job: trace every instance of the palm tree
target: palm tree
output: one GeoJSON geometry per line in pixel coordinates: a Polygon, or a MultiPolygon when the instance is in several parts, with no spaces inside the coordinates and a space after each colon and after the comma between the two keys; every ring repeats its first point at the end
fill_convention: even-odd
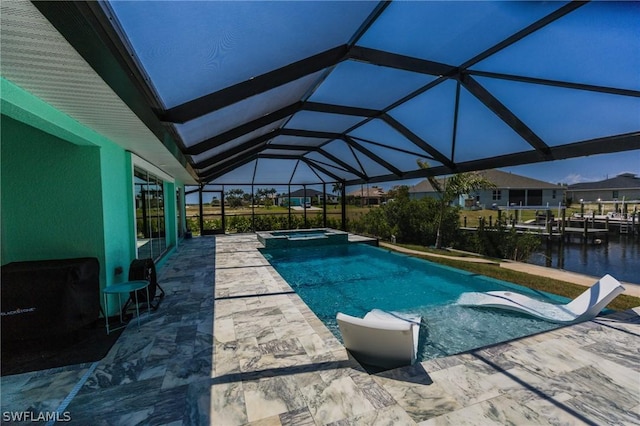
{"type": "Polygon", "coordinates": [[[343,183],[341,182],[335,182],[332,187],[331,193],[338,194],[337,199],[340,200],[343,186],[343,183]]]}
{"type": "MultiPolygon", "coordinates": [[[[495,188],[495,185],[477,172],[466,172],[462,173],[458,173],[443,179],[442,183],[433,176],[428,176],[427,179],[439,196],[440,202],[440,207],[437,219],[437,227],[435,247],[439,249],[442,245],[441,230],[442,221],[445,209],[456,199],[463,195],[482,189],[495,188]]],[[[418,166],[422,169],[427,169],[430,167],[426,161],[417,159],[418,166]]]]}

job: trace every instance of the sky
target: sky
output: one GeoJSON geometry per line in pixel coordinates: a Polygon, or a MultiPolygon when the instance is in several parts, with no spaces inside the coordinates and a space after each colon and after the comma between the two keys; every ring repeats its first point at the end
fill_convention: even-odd
{"type": "Polygon", "coordinates": [[[575,183],[599,181],[614,177],[620,174],[629,172],[640,176],[640,149],[637,150],[575,158],[571,159],[525,165],[500,169],[501,170],[552,183],[565,183],[570,185],[575,183]]]}

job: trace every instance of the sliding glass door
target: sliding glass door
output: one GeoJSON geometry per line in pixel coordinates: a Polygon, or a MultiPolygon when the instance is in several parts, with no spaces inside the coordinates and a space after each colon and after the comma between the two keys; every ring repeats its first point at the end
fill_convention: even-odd
{"type": "Polygon", "coordinates": [[[136,230],[137,236],[136,240],[139,259],[148,258],[157,259],[167,250],[166,237],[166,233],[164,193],[163,180],[139,167],[134,167],[134,180],[136,211],[136,230]]]}

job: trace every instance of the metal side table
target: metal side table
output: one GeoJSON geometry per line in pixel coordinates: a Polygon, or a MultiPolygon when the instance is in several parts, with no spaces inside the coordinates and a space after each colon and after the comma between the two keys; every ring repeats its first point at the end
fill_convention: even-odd
{"type": "Polygon", "coordinates": [[[120,323],[123,323],[121,298],[121,294],[128,294],[134,291],[135,298],[134,302],[135,302],[138,327],[140,326],[140,317],[138,295],[137,291],[139,290],[146,289],[147,295],[147,310],[150,315],[149,298],[149,281],[145,280],[138,280],[134,281],[129,281],[117,284],[110,285],[102,290],[104,299],[105,309],[105,318],[107,334],[111,332],[127,326],[124,325],[110,330],[108,316],[109,311],[107,294],[118,294],[120,323]]]}

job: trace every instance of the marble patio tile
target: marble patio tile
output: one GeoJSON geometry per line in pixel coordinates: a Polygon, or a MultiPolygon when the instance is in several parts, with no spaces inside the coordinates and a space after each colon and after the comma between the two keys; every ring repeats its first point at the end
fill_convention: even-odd
{"type": "Polygon", "coordinates": [[[275,301],[276,300],[282,311],[288,310],[300,312],[300,308],[292,302],[292,296],[298,296],[294,293],[290,293],[294,290],[290,287],[287,283],[285,287],[280,288],[280,291],[284,293],[273,297],[275,301]]]}
{"type": "Polygon", "coordinates": [[[277,335],[275,333],[271,327],[265,327],[261,330],[260,330],[259,334],[255,336],[258,343],[259,344],[264,344],[278,339],[277,335]]]}
{"type": "Polygon", "coordinates": [[[280,422],[282,426],[316,426],[312,416],[307,407],[302,408],[285,413],[279,415],[280,422]]]}
{"type": "Polygon", "coordinates": [[[204,315],[200,315],[196,329],[198,333],[206,334],[213,337],[214,331],[214,323],[213,318],[210,314],[207,319],[204,315]]]}
{"type": "Polygon", "coordinates": [[[245,425],[248,421],[247,414],[245,408],[245,402],[242,382],[238,381],[224,381],[219,383],[214,380],[205,380],[190,384],[187,393],[188,406],[187,408],[188,412],[185,418],[188,419],[188,424],[209,425],[245,425]]]}
{"type": "Polygon", "coordinates": [[[304,319],[314,330],[324,338],[330,336],[334,336],[321,320],[314,316],[315,317],[309,317],[304,319]]]}
{"type": "Polygon", "coordinates": [[[471,368],[469,364],[464,364],[433,372],[429,374],[434,382],[447,390],[447,393],[457,400],[463,406],[471,405],[500,395],[500,391],[494,386],[486,380],[489,375],[485,373],[480,373],[471,368]]]}
{"type": "Polygon", "coordinates": [[[346,419],[344,419],[328,424],[332,426],[357,426],[364,425],[387,426],[397,426],[401,425],[406,426],[417,425],[404,409],[397,405],[386,407],[379,409],[346,419]]]}
{"type": "Polygon", "coordinates": [[[232,373],[236,373],[240,372],[240,368],[239,359],[237,355],[238,347],[238,341],[221,343],[214,339],[213,374],[216,378],[217,377],[232,373]]]}
{"type": "Polygon", "coordinates": [[[146,408],[144,409],[120,415],[114,418],[109,419],[109,423],[113,425],[131,425],[144,424],[150,417],[153,412],[153,408],[146,408]]]}
{"type": "Polygon", "coordinates": [[[193,344],[197,331],[197,327],[190,325],[182,325],[178,327],[175,340],[175,343],[179,345],[182,344],[193,344]]]}
{"type": "Polygon", "coordinates": [[[254,421],[249,421],[251,422],[245,424],[245,426],[281,426],[282,424],[280,420],[280,415],[276,415],[271,417],[261,419],[254,421]]]}
{"type": "Polygon", "coordinates": [[[100,362],[107,363],[112,363],[123,362],[135,358],[144,358],[149,354],[153,346],[154,340],[153,336],[147,336],[128,333],[129,330],[126,330],[127,335],[121,335],[117,342],[111,349],[105,358],[100,362]]]}
{"type": "Polygon", "coordinates": [[[325,368],[317,372],[324,383],[328,384],[336,380],[346,377],[350,377],[358,374],[362,374],[364,370],[359,365],[356,361],[349,358],[350,359],[339,361],[328,361],[324,363],[325,368]]]}
{"type": "Polygon", "coordinates": [[[566,392],[568,391],[557,385],[562,382],[560,378],[549,378],[533,374],[529,371],[518,368],[514,368],[509,370],[492,375],[487,378],[488,382],[499,390],[501,394],[508,395],[509,397],[522,405],[526,405],[533,409],[535,405],[535,401],[541,400],[546,401],[554,401],[562,403],[574,396],[566,392]]]}
{"type": "Polygon", "coordinates": [[[532,346],[536,344],[541,343],[558,338],[553,334],[553,331],[549,331],[547,332],[542,332],[534,335],[528,336],[510,341],[508,343],[515,348],[523,348],[532,346]]]}
{"type": "Polygon", "coordinates": [[[359,374],[351,374],[350,376],[354,382],[373,406],[377,410],[387,407],[394,406],[397,404],[395,400],[386,390],[369,375],[365,373],[359,374]]]}
{"type": "Polygon", "coordinates": [[[163,377],[166,373],[167,369],[166,365],[149,366],[147,363],[138,376],[138,380],[146,380],[159,377],[163,377]]]}
{"type": "Polygon", "coordinates": [[[321,381],[322,379],[319,374],[317,370],[318,370],[314,364],[299,366],[292,374],[288,374],[279,376],[283,381],[287,383],[286,388],[296,388],[298,389],[303,387],[312,385],[321,381]]]}
{"type": "Polygon", "coordinates": [[[290,322],[301,321],[306,321],[307,319],[300,311],[299,309],[289,303],[288,299],[286,304],[281,302],[280,307],[282,314],[286,320],[290,322]]]}
{"type": "Polygon", "coordinates": [[[277,324],[273,324],[273,329],[275,333],[278,338],[285,338],[289,336],[297,336],[310,335],[314,333],[314,329],[306,322],[297,322],[295,323],[277,324]]]}
{"type": "MultiPolygon", "coordinates": [[[[271,324],[272,321],[263,320],[259,322],[252,322],[238,316],[234,316],[234,333],[237,339],[238,340],[261,337],[263,338],[270,333],[274,333],[273,328],[264,323],[271,324]]],[[[275,337],[278,337],[277,333],[275,337]]]]}
{"type": "Polygon", "coordinates": [[[463,406],[438,383],[433,382],[427,373],[422,369],[421,364],[392,370],[374,375],[374,380],[384,388],[410,416],[416,423],[424,420],[458,410],[463,406]]]}
{"type": "Polygon", "coordinates": [[[268,295],[266,296],[259,296],[258,298],[261,307],[276,307],[280,308],[280,312],[284,315],[284,309],[290,308],[290,305],[288,299],[285,295],[268,295]]]}
{"type": "Polygon", "coordinates": [[[160,425],[169,424],[177,422],[182,422],[182,418],[186,418],[188,410],[188,385],[161,390],[160,391],[153,406],[153,413],[147,418],[145,423],[152,425],[160,425]]]}
{"type": "Polygon", "coordinates": [[[213,356],[213,336],[210,334],[196,332],[195,340],[194,345],[194,351],[198,353],[208,352],[213,356]]]}
{"type": "MultiPolygon", "coordinates": [[[[197,313],[200,307],[201,299],[196,299],[192,300],[183,300],[170,307],[170,315],[178,315],[184,318],[185,316],[190,314],[197,313]]],[[[162,304],[161,307],[158,309],[162,309],[162,304]]],[[[153,329],[154,327],[148,327],[153,329]]]]}
{"type": "Polygon", "coordinates": [[[152,349],[146,359],[146,364],[153,364],[165,361],[175,356],[177,349],[177,345],[172,342],[156,341],[152,349]]]}
{"type": "Polygon", "coordinates": [[[299,339],[294,337],[295,338],[273,340],[258,345],[260,352],[264,355],[270,354],[277,358],[282,358],[290,356],[307,354],[306,350],[300,342],[299,339]]]}
{"type": "Polygon", "coordinates": [[[214,310],[215,320],[222,319],[226,317],[231,316],[237,313],[246,311],[246,302],[242,299],[231,299],[227,300],[217,300],[215,303],[214,310]]]}
{"type": "Polygon", "coordinates": [[[47,373],[40,371],[1,377],[2,392],[0,393],[2,404],[2,411],[55,411],[62,401],[71,390],[80,377],[87,371],[87,367],[80,370],[72,371],[60,369],[47,370],[47,373]],[[71,373],[76,375],[68,376],[68,381],[61,381],[60,386],[56,386],[56,380],[61,373],[67,374],[71,373]],[[48,391],[55,389],[57,395],[50,395],[48,391]]]}
{"type": "Polygon", "coordinates": [[[166,373],[161,388],[166,389],[188,384],[194,381],[197,381],[211,377],[213,369],[213,362],[210,350],[204,350],[198,353],[194,353],[193,357],[175,360],[168,363],[166,373]]]}
{"type": "Polygon", "coordinates": [[[317,333],[312,334],[299,336],[298,339],[301,344],[308,355],[313,358],[327,353],[332,352],[332,348],[326,346],[324,340],[319,337],[317,333]]]}
{"type": "Polygon", "coordinates": [[[613,384],[622,388],[629,392],[633,393],[635,392],[637,398],[640,400],[640,373],[637,365],[630,369],[627,365],[614,362],[605,359],[592,366],[600,371],[613,384]]]}
{"type": "Polygon", "coordinates": [[[528,347],[516,349],[505,353],[505,357],[516,364],[536,374],[552,377],[564,373],[598,362],[599,357],[575,347],[568,346],[557,340],[549,340],[549,341],[536,344],[528,347]]]}
{"type": "MultiPolygon", "coordinates": [[[[339,348],[337,349],[333,349],[331,353],[334,361],[349,361],[354,365],[358,365],[359,367],[359,363],[352,358],[347,350],[340,344],[339,348]]],[[[326,340],[325,343],[326,345],[326,340]]]]}
{"type": "MultiPolygon", "coordinates": [[[[32,375],[30,379],[25,383],[21,389],[21,393],[35,399],[58,400],[60,401],[66,397],[83,375],[87,372],[88,367],[84,367],[77,369],[69,369],[63,368],[50,375],[32,375]]],[[[5,404],[4,391],[3,393],[2,406],[4,410],[5,404]]],[[[6,389],[3,382],[3,390],[6,389]]]]}
{"type": "Polygon", "coordinates": [[[243,385],[245,402],[248,419],[251,422],[306,407],[306,403],[304,399],[300,394],[299,390],[293,381],[284,380],[280,377],[269,377],[267,378],[244,382],[243,385]]]}
{"type": "MultiPolygon", "coordinates": [[[[43,399],[35,401],[25,401],[20,408],[16,409],[12,409],[9,407],[2,406],[2,412],[13,411],[28,411],[34,413],[55,412],[58,408],[64,399],[64,397],[55,398],[50,399],[45,397],[43,399]]],[[[14,423],[8,422],[4,422],[1,424],[12,424],[14,423]]],[[[28,423],[21,423],[24,424],[34,424],[30,422],[28,423]]]]}
{"type": "Polygon", "coordinates": [[[181,315],[178,323],[182,326],[192,326],[196,332],[201,322],[201,320],[198,313],[191,313],[193,314],[181,315]]]}
{"type": "Polygon", "coordinates": [[[234,323],[233,317],[223,317],[225,318],[214,320],[214,335],[216,340],[222,343],[225,343],[233,341],[237,339],[235,332],[234,323]]]}
{"type": "Polygon", "coordinates": [[[319,336],[323,339],[324,344],[327,348],[335,353],[342,352],[347,353],[346,349],[340,341],[331,333],[327,331],[322,332],[318,332],[319,336]]]}
{"type": "Polygon", "coordinates": [[[82,388],[76,397],[72,400],[67,409],[71,414],[76,424],[91,424],[101,418],[122,415],[140,410],[141,408],[154,406],[157,402],[162,378],[154,378],[149,380],[131,382],[118,386],[114,386],[98,390],[82,388]]]}
{"type": "Polygon", "coordinates": [[[352,417],[374,410],[375,409],[358,388],[350,377],[343,377],[328,384],[322,383],[318,383],[301,388],[301,394],[305,399],[316,424],[325,424],[352,417]]]}
{"type": "Polygon", "coordinates": [[[459,356],[448,356],[450,357],[436,358],[431,359],[421,362],[421,364],[426,372],[433,372],[459,365],[463,363],[459,356]]]}
{"type": "Polygon", "coordinates": [[[500,345],[493,347],[474,351],[467,355],[471,358],[475,358],[475,360],[470,362],[476,364],[480,361],[488,368],[502,370],[507,370],[517,365],[506,356],[510,351],[515,349],[514,345],[508,344],[504,345],[500,345]]]}
{"type": "Polygon", "coordinates": [[[232,347],[231,344],[227,345],[227,349],[233,349],[235,356],[239,359],[250,359],[262,356],[256,337],[246,337],[248,338],[237,339],[232,347]]]}
{"type": "Polygon", "coordinates": [[[269,354],[249,359],[240,359],[240,370],[243,372],[253,372],[267,370],[275,370],[279,371],[287,369],[296,370],[302,366],[308,365],[312,365],[310,358],[306,355],[295,355],[284,357],[277,357],[271,354],[269,354]]]}
{"type": "MultiPolygon", "coordinates": [[[[244,320],[247,322],[254,322],[258,319],[272,320],[275,318],[283,318],[282,312],[279,306],[276,305],[272,306],[262,306],[258,304],[251,304],[250,301],[247,301],[247,310],[241,313],[245,316],[244,320]]],[[[253,298],[249,300],[255,301],[259,300],[258,298],[253,298]]]]}
{"type": "Polygon", "coordinates": [[[123,362],[118,362],[106,364],[101,362],[89,377],[83,386],[83,389],[90,389],[95,390],[119,386],[124,384],[136,382],[139,376],[143,370],[145,365],[145,361],[139,358],[123,362]]]}
{"type": "MultiPolygon", "coordinates": [[[[530,398],[526,406],[538,414],[544,421],[554,425],[581,425],[588,424],[586,418],[582,417],[580,413],[576,413],[571,407],[566,404],[567,401],[571,400],[571,396],[567,394],[560,394],[550,399],[535,397],[530,398]]],[[[510,397],[514,399],[512,394],[510,397]]]]}
{"type": "Polygon", "coordinates": [[[634,338],[629,337],[624,343],[620,342],[602,341],[581,347],[583,350],[596,355],[605,359],[624,366],[640,374],[640,350],[638,345],[634,338]]]}
{"type": "MultiPolygon", "coordinates": [[[[152,315],[149,317],[141,318],[141,323],[140,327],[141,331],[147,332],[158,329],[164,325],[166,321],[166,317],[161,313],[152,311],[152,315]]],[[[159,309],[163,308],[162,304],[159,309]]]]}
{"type": "Polygon", "coordinates": [[[611,376],[607,374],[599,365],[595,365],[578,369],[560,377],[567,387],[567,392],[573,395],[578,399],[582,399],[595,406],[600,406],[602,410],[621,411],[629,410],[640,402],[640,378],[638,375],[632,376],[625,380],[624,376],[620,371],[617,375],[618,379],[626,381],[626,386],[621,386],[619,381],[612,380],[611,376]]]}
{"type": "Polygon", "coordinates": [[[505,396],[500,397],[487,400],[436,417],[432,417],[419,423],[420,426],[429,426],[452,425],[461,426],[465,425],[502,426],[507,424],[514,425],[547,425],[556,424],[550,422],[531,409],[522,406],[505,396]]]}
{"type": "Polygon", "coordinates": [[[640,424],[640,414],[629,410],[624,410],[617,406],[616,400],[610,400],[592,399],[586,395],[574,398],[566,402],[566,405],[594,424],[636,425],[640,424]]]}

